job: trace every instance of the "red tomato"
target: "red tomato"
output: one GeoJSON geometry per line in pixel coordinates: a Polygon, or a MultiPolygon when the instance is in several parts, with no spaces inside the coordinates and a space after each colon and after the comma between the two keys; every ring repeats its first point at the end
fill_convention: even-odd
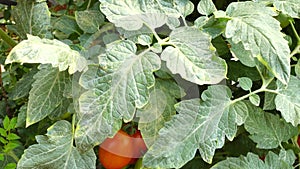
{"type": "Polygon", "coordinates": [[[138,159],[142,156],[144,155],[144,154],[147,150],[146,144],[145,143],[139,130],[137,130],[135,134],[132,135],[133,141],[132,140],[133,144],[133,157],[131,161],[130,160],[130,164],[135,164],[138,159]]]}
{"type": "Polygon", "coordinates": [[[298,136],[297,141],[298,146],[300,147],[300,136],[298,136]]]}
{"type": "Polygon", "coordinates": [[[99,147],[99,158],[101,163],[105,168],[110,169],[120,169],[124,167],[129,164],[130,160],[133,155],[132,147],[133,148],[132,142],[132,138],[125,132],[121,130],[119,130],[113,138],[107,138],[99,147]]]}

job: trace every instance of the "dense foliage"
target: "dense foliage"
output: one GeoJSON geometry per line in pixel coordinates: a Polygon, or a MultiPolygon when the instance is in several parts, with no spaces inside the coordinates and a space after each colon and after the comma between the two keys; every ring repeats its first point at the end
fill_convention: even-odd
{"type": "Polygon", "coordinates": [[[203,0],[197,1],[179,0],[18,0],[16,6],[0,5],[2,16],[0,34],[1,73],[0,84],[1,89],[0,114],[0,168],[36,169],[68,169],[73,168],[84,169],[103,168],[97,156],[99,145],[109,138],[113,138],[122,129],[128,125],[139,130],[148,150],[139,160],[135,159],[127,168],[201,168],[264,169],[271,168],[286,169],[299,167],[300,148],[297,143],[299,132],[298,127],[300,123],[300,38],[298,34],[300,27],[300,0],[254,0],[250,1],[216,0],[203,0]]]}

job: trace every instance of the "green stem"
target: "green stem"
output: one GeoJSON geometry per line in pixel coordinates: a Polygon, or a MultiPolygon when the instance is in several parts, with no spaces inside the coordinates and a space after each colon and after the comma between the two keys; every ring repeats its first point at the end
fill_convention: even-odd
{"type": "Polygon", "coordinates": [[[295,49],[291,52],[290,57],[290,58],[299,53],[300,53],[300,42],[299,40],[298,44],[295,49]]]}
{"type": "Polygon", "coordinates": [[[19,161],[19,159],[15,153],[13,151],[9,151],[7,154],[11,157],[17,162],[19,161]]]}
{"type": "Polygon", "coordinates": [[[296,28],[295,28],[293,23],[292,20],[289,20],[291,26],[296,38],[298,42],[297,43],[299,46],[300,42],[300,38],[297,32],[296,28]]]}
{"type": "Polygon", "coordinates": [[[245,95],[233,100],[232,103],[237,103],[235,102],[241,101],[249,97],[254,94],[262,92],[268,92],[276,94],[278,94],[278,91],[269,89],[267,89],[264,87],[261,88],[256,90],[252,92],[249,92],[251,93],[245,95]]]}
{"type": "Polygon", "coordinates": [[[89,0],[88,4],[86,9],[88,10],[89,9],[91,4],[91,0],[89,0]]]}
{"type": "Polygon", "coordinates": [[[6,34],[6,32],[4,32],[0,27],[0,38],[4,40],[4,42],[6,42],[9,46],[13,47],[17,45],[17,41],[16,43],[11,37],[6,34]]]}

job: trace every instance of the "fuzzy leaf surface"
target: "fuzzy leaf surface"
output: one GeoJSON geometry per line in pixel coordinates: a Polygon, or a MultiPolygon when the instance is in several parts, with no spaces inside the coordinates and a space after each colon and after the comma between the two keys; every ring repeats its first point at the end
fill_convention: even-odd
{"type": "Polygon", "coordinates": [[[42,39],[36,36],[28,35],[28,39],[21,42],[16,46],[12,50],[7,57],[5,64],[16,62],[21,63],[33,63],[50,64],[54,67],[58,67],[61,72],[69,68],[69,73],[72,74],[77,71],[81,71],[85,69],[87,62],[84,57],[81,56],[78,51],[73,50],[67,45],[57,40],[42,39]]]}
{"type": "Polygon", "coordinates": [[[71,124],[68,122],[63,120],[57,122],[52,126],[48,130],[47,135],[41,135],[35,136],[38,144],[34,144],[30,146],[25,151],[18,163],[17,169],[46,169],[50,168],[61,169],[73,169],[78,168],[95,169],[96,163],[96,158],[95,154],[93,150],[83,153],[79,152],[77,148],[73,146],[73,133],[71,124]]]}
{"type": "Polygon", "coordinates": [[[211,37],[207,34],[198,30],[198,29],[190,27],[182,27],[175,30],[171,32],[169,43],[173,45],[165,48],[161,55],[162,60],[166,61],[168,67],[173,74],[179,74],[182,78],[194,83],[201,85],[204,84],[214,84],[219,82],[226,77],[227,69],[226,62],[222,59],[216,56],[214,48],[211,43],[211,37]]]}
{"type": "MultiPolygon", "coordinates": [[[[290,74],[290,62],[289,58],[290,50],[287,42],[280,31],[281,31],[280,23],[272,17],[276,14],[271,10],[263,5],[263,4],[251,2],[234,2],[229,5],[226,11],[227,15],[232,19],[228,21],[225,32],[225,36],[231,40],[233,46],[240,42],[243,44],[244,50],[250,51],[253,56],[249,55],[249,57],[255,57],[277,78],[284,83],[287,84],[289,80],[290,74]]],[[[239,58],[241,56],[235,55],[239,58]]],[[[251,60],[250,58],[247,60],[251,60]]]]}
{"type": "Polygon", "coordinates": [[[247,112],[244,108],[245,104],[241,102],[232,103],[230,99],[231,97],[231,91],[225,86],[218,85],[214,86],[211,86],[205,91],[201,95],[202,100],[196,99],[186,100],[176,104],[175,108],[179,114],[175,115],[159,132],[159,137],[153,145],[144,156],[143,161],[144,165],[148,167],[175,168],[180,168],[194,157],[198,148],[204,161],[211,163],[216,149],[223,147],[225,140],[225,136],[230,140],[234,139],[237,129],[237,125],[242,125],[247,116],[247,112]]]}
{"type": "Polygon", "coordinates": [[[127,41],[118,41],[108,46],[106,53],[100,56],[99,59],[100,67],[95,66],[91,68],[83,74],[80,80],[80,84],[86,89],[89,89],[79,98],[80,114],[80,118],[76,132],[76,142],[82,150],[86,150],[100,143],[108,136],[113,136],[120,127],[122,119],[126,122],[131,121],[133,118],[136,108],[141,108],[147,104],[149,96],[149,88],[153,87],[155,82],[153,71],[160,69],[160,59],[155,53],[146,51],[136,55],[137,48],[132,41],[125,40],[127,41]]]}

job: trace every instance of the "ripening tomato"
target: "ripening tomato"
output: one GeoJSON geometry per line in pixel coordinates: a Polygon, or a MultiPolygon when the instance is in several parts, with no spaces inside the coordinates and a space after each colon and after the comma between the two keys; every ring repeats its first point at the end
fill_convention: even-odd
{"type": "Polygon", "coordinates": [[[300,147],[300,136],[298,136],[297,141],[298,146],[300,147]]]}
{"type": "Polygon", "coordinates": [[[130,164],[135,164],[138,159],[142,156],[143,156],[146,151],[147,151],[147,147],[143,139],[140,131],[138,130],[132,135],[133,141],[132,140],[133,144],[133,157],[131,161],[130,160],[130,164]]]}
{"type": "Polygon", "coordinates": [[[132,148],[133,150],[132,138],[125,132],[121,130],[119,130],[113,138],[107,138],[99,147],[99,158],[102,165],[107,169],[120,169],[124,167],[129,164],[133,155],[133,153],[132,148]]]}

